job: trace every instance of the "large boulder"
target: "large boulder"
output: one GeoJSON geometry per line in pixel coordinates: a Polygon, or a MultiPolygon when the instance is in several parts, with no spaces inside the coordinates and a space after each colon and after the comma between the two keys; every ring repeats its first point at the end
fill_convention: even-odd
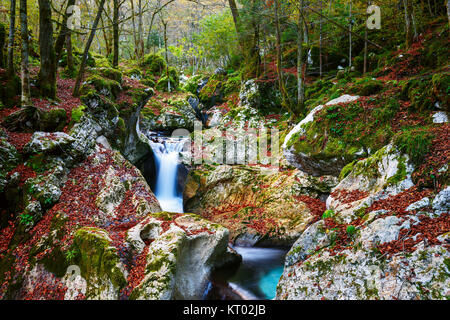
{"type": "Polygon", "coordinates": [[[209,222],[191,214],[178,215],[167,213],[160,213],[165,216],[165,222],[154,218],[149,218],[145,220],[128,233],[129,238],[135,248],[143,248],[145,273],[142,279],[131,294],[130,299],[158,299],[200,299],[205,289],[212,270],[223,265],[227,254],[228,230],[218,225],[209,222]],[[132,233],[137,234],[136,230],[140,235],[140,239],[136,240],[136,236],[133,237],[132,233]],[[167,227],[163,226],[172,219],[174,221],[167,227]],[[151,241],[150,245],[145,246],[144,240],[151,241]]]}
{"type": "MultiPolygon", "coordinates": [[[[331,135],[322,137],[322,134],[314,129],[314,125],[320,126],[320,124],[316,124],[316,116],[326,107],[349,103],[356,101],[360,97],[356,96],[344,95],[330,101],[324,105],[320,105],[316,107],[299,123],[291,130],[285,138],[283,145],[284,153],[289,163],[301,170],[315,176],[328,175],[338,176],[343,167],[350,162],[365,154],[365,149],[352,147],[344,150],[338,139],[334,139],[331,135]],[[319,136],[325,141],[319,141],[319,136]],[[313,139],[316,143],[309,141],[313,139]]],[[[330,134],[325,131],[325,135],[330,134]]]]}
{"type": "Polygon", "coordinates": [[[279,245],[291,244],[317,216],[322,214],[325,209],[325,205],[315,198],[327,193],[336,184],[336,180],[331,177],[325,177],[321,179],[308,176],[297,170],[281,172],[276,168],[268,168],[256,166],[238,166],[221,165],[214,167],[210,166],[191,171],[188,176],[184,192],[185,207],[188,211],[200,214],[214,222],[221,224],[229,229],[232,238],[238,245],[272,244],[279,245]]]}

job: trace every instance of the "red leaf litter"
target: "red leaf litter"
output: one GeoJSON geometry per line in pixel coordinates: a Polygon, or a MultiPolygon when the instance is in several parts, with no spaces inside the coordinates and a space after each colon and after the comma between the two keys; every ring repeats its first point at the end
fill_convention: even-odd
{"type": "Polygon", "coordinates": [[[48,110],[56,108],[63,108],[66,112],[67,118],[69,123],[71,119],[71,112],[73,108],[78,106],[82,103],[79,97],[72,97],[73,90],[75,83],[75,79],[64,79],[57,76],[57,104],[53,104],[53,103],[46,99],[32,98],[33,105],[41,108],[45,110],[48,110]]]}
{"type": "Polygon", "coordinates": [[[318,200],[320,199],[313,198],[309,196],[303,195],[299,195],[301,196],[295,196],[294,198],[299,201],[304,202],[315,218],[313,222],[315,222],[321,219],[322,215],[325,211],[326,210],[326,206],[325,202],[318,200]]]}
{"type": "MultiPolygon", "coordinates": [[[[52,257],[51,253],[56,247],[63,251],[68,250],[72,244],[74,232],[82,227],[97,227],[106,230],[112,241],[112,246],[116,248],[119,258],[130,274],[128,286],[122,292],[121,299],[127,299],[133,288],[143,279],[145,268],[145,252],[131,260],[128,246],[125,240],[127,230],[146,219],[137,215],[137,205],[133,205],[132,198],[137,193],[150,203],[157,201],[153,194],[148,191],[143,184],[135,183],[126,194],[121,204],[117,206],[118,212],[114,218],[110,218],[105,222],[98,222],[92,218],[102,214],[94,202],[100,190],[104,188],[104,177],[111,165],[116,170],[118,178],[129,175],[139,178],[140,174],[136,168],[118,164],[114,160],[112,152],[108,150],[102,150],[100,163],[94,161],[94,156],[90,156],[82,163],[70,171],[67,181],[61,189],[62,193],[59,202],[46,212],[42,218],[28,233],[30,237],[26,242],[14,247],[9,247],[10,241],[14,238],[15,228],[14,223],[0,231],[0,257],[4,258],[8,256],[15,261],[11,270],[4,281],[0,286],[0,297],[4,296],[8,287],[14,283],[19,283],[21,276],[31,269],[28,259],[38,262],[43,259],[52,257]],[[68,217],[65,223],[58,229],[58,233],[64,235],[59,239],[55,239],[52,246],[43,251],[33,255],[31,250],[43,239],[48,238],[55,220],[64,216],[68,217]]],[[[21,294],[19,298],[28,299],[40,298],[51,299],[63,299],[66,289],[59,278],[46,277],[27,287],[21,294]]],[[[21,172],[22,180],[35,174],[32,170],[22,164],[11,172],[21,172]]],[[[177,217],[183,214],[174,214],[168,222],[161,217],[155,218],[163,221],[163,231],[167,230],[177,217]]],[[[189,230],[183,226],[178,226],[185,230],[188,235],[193,235],[204,232],[212,233],[205,228],[189,230]]],[[[77,298],[82,299],[82,294],[77,298]]],[[[148,249],[149,242],[146,243],[148,249]]]]}
{"type": "MultiPolygon", "coordinates": [[[[417,244],[423,241],[426,241],[426,245],[439,245],[443,244],[436,238],[439,236],[450,231],[450,213],[445,213],[436,218],[432,218],[425,216],[421,216],[421,221],[415,225],[413,223],[410,229],[402,229],[399,234],[398,240],[378,245],[377,247],[382,254],[387,254],[392,255],[401,252],[414,252],[417,248],[417,244]]],[[[450,250],[450,243],[442,245],[448,250],[450,250]]]]}
{"type": "Polygon", "coordinates": [[[14,132],[10,132],[5,130],[7,134],[8,138],[7,137],[8,142],[12,144],[17,150],[20,154],[23,150],[23,147],[30,141],[32,134],[33,133],[14,132]]]}
{"type": "Polygon", "coordinates": [[[22,164],[20,164],[6,175],[9,177],[15,173],[19,173],[20,174],[19,187],[23,187],[25,181],[30,178],[35,178],[36,176],[36,172],[31,168],[22,164]]]}
{"type": "Polygon", "coordinates": [[[358,190],[354,190],[350,191],[342,189],[340,189],[334,191],[330,194],[333,198],[339,200],[341,203],[346,204],[350,203],[366,198],[368,195],[368,193],[364,191],[358,190]]]}
{"type": "Polygon", "coordinates": [[[372,211],[382,210],[386,210],[389,212],[393,212],[398,215],[407,213],[405,210],[409,205],[422,199],[430,195],[432,190],[427,189],[419,191],[417,186],[414,186],[394,196],[392,196],[386,199],[379,200],[374,202],[370,207],[366,208],[365,212],[368,213],[372,211]]]}

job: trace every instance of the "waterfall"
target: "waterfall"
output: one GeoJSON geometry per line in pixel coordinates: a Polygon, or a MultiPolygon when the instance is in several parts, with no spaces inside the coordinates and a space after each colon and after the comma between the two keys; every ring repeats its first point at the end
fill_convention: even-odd
{"type": "Polygon", "coordinates": [[[185,141],[184,139],[163,138],[158,142],[150,141],[150,145],[153,151],[154,155],[157,173],[156,182],[154,193],[164,211],[183,213],[183,202],[182,195],[177,193],[177,174],[179,163],[179,153],[182,151],[185,141]]]}

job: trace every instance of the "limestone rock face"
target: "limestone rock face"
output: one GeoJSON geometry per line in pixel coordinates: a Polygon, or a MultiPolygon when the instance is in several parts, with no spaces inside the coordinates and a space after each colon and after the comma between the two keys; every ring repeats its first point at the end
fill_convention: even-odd
{"type": "Polygon", "coordinates": [[[449,187],[445,188],[438,193],[414,190],[411,175],[414,169],[408,162],[408,157],[398,152],[393,145],[388,145],[370,157],[350,164],[341,174],[341,181],[332,191],[327,200],[327,211],[321,219],[307,228],[296,241],[286,256],[284,271],[277,288],[277,299],[444,299],[450,295],[449,259],[450,255],[448,248],[450,240],[448,230],[449,221],[448,202],[449,187]]]}
{"type": "Polygon", "coordinates": [[[238,166],[220,165],[210,169],[199,169],[189,172],[184,193],[185,210],[199,214],[228,228],[232,237],[239,245],[253,245],[257,243],[276,244],[291,244],[305,229],[314,217],[309,208],[297,195],[309,195],[315,197],[323,193],[327,193],[338,182],[330,176],[320,179],[308,176],[297,170],[281,172],[277,169],[254,166],[238,166]]]}
{"type": "Polygon", "coordinates": [[[327,251],[320,255],[316,254],[299,265],[286,267],[278,285],[276,299],[343,299],[417,299],[441,299],[449,295],[450,281],[448,274],[448,267],[445,263],[450,255],[447,249],[442,245],[427,246],[423,242],[418,245],[417,249],[407,256],[398,255],[388,259],[383,259],[370,250],[345,250],[339,255],[332,255],[327,251]]]}

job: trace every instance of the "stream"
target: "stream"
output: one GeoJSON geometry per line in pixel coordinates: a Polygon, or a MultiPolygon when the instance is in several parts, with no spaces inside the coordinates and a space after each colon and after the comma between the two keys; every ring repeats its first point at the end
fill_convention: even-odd
{"type": "MultiPolygon", "coordinates": [[[[287,249],[273,248],[245,247],[233,247],[242,257],[242,261],[235,273],[231,275],[220,271],[214,275],[213,281],[208,285],[203,298],[207,299],[212,297],[210,292],[215,290],[214,286],[221,282],[223,286],[233,294],[219,295],[219,299],[230,298],[251,300],[256,299],[274,299],[276,292],[276,287],[283,270],[284,259],[287,249]]],[[[183,213],[183,201],[182,194],[177,186],[178,182],[179,162],[179,154],[182,150],[186,139],[181,139],[157,136],[157,139],[150,140],[150,145],[152,149],[154,157],[156,170],[156,179],[154,189],[154,193],[164,211],[183,213]]],[[[218,299],[216,294],[213,299],[218,299]]]]}

